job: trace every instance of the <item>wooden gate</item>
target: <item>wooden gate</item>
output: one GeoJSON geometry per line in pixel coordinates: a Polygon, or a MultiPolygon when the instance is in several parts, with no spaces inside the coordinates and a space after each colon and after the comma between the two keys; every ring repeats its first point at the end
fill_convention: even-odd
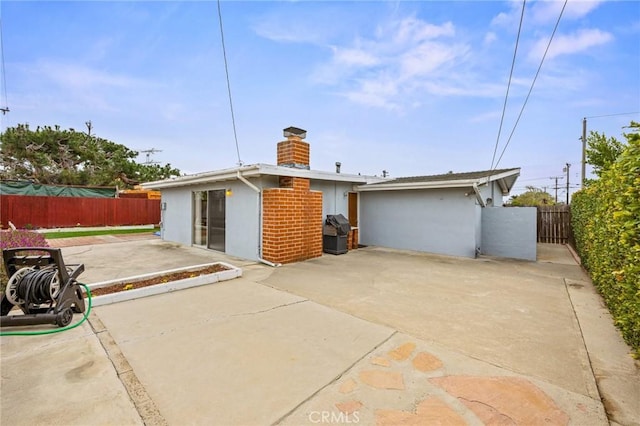
{"type": "Polygon", "coordinates": [[[538,207],[537,216],[537,242],[542,243],[567,244],[570,241],[571,227],[570,205],[556,205],[554,206],[546,206],[538,207]]]}

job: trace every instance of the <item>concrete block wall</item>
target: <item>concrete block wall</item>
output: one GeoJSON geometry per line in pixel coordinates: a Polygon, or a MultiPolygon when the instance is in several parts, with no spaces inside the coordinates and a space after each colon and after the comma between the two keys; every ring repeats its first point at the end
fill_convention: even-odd
{"type": "Polygon", "coordinates": [[[262,257],[272,262],[283,263],[289,263],[322,256],[322,226],[323,222],[322,207],[322,192],[310,190],[310,179],[283,177],[280,181],[281,188],[271,188],[263,190],[263,234],[262,257]]]}

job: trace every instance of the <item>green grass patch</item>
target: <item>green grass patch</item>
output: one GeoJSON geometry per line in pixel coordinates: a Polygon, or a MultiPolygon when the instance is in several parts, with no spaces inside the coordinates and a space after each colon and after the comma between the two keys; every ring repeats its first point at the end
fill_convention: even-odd
{"type": "Polygon", "coordinates": [[[46,239],[54,239],[75,237],[92,236],[109,235],[126,234],[130,234],[151,233],[159,231],[159,228],[146,228],[142,229],[116,229],[100,230],[70,231],[50,232],[42,233],[46,239]]]}

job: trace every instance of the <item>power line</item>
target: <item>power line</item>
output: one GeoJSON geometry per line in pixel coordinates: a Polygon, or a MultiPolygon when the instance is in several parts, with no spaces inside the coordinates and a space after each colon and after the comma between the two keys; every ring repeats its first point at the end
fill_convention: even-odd
{"type": "Polygon", "coordinates": [[[510,88],[511,83],[516,59],[519,42],[522,26],[524,14],[525,10],[526,0],[523,0],[522,8],[518,30],[512,61],[508,82],[507,88],[503,105],[503,108],[500,123],[496,141],[493,154],[490,170],[494,169],[493,168],[494,162],[498,147],[505,115],[510,88]]]}
{"type": "Polygon", "coordinates": [[[238,166],[243,164],[241,160],[238,141],[236,128],[235,119],[229,75],[228,66],[224,37],[223,25],[222,18],[220,0],[217,1],[217,6],[220,28],[221,35],[221,39],[223,54],[225,68],[226,78],[228,93],[231,115],[234,137],[238,161],[238,166]]]}
{"type": "Polygon", "coordinates": [[[551,44],[560,22],[567,4],[568,0],[565,0],[549,40],[539,66],[537,70],[529,90],[519,114],[505,146],[502,151],[499,158],[495,165],[495,169],[500,162],[510,142],[518,124],[525,108],[539,74],[548,52],[551,44]]]}
{"type": "Polygon", "coordinates": [[[627,115],[631,115],[640,114],[640,110],[635,112],[618,113],[612,114],[600,115],[596,116],[584,117],[584,119],[600,118],[607,117],[618,116],[627,115]]]}
{"type": "Polygon", "coordinates": [[[1,5],[0,1],[0,58],[2,77],[2,92],[4,103],[4,105],[0,106],[0,110],[3,115],[10,111],[8,105],[7,93],[6,76],[5,66],[4,51],[4,46],[2,26],[1,5]]]}

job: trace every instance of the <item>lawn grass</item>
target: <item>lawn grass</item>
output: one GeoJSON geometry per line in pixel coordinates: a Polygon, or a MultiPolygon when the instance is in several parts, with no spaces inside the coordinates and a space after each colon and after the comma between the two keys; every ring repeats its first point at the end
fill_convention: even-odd
{"type": "Polygon", "coordinates": [[[127,234],[148,233],[157,232],[160,228],[144,228],[140,229],[117,229],[101,230],[71,231],[49,232],[43,234],[46,239],[54,239],[74,237],[91,236],[108,235],[123,234],[127,234]]]}

